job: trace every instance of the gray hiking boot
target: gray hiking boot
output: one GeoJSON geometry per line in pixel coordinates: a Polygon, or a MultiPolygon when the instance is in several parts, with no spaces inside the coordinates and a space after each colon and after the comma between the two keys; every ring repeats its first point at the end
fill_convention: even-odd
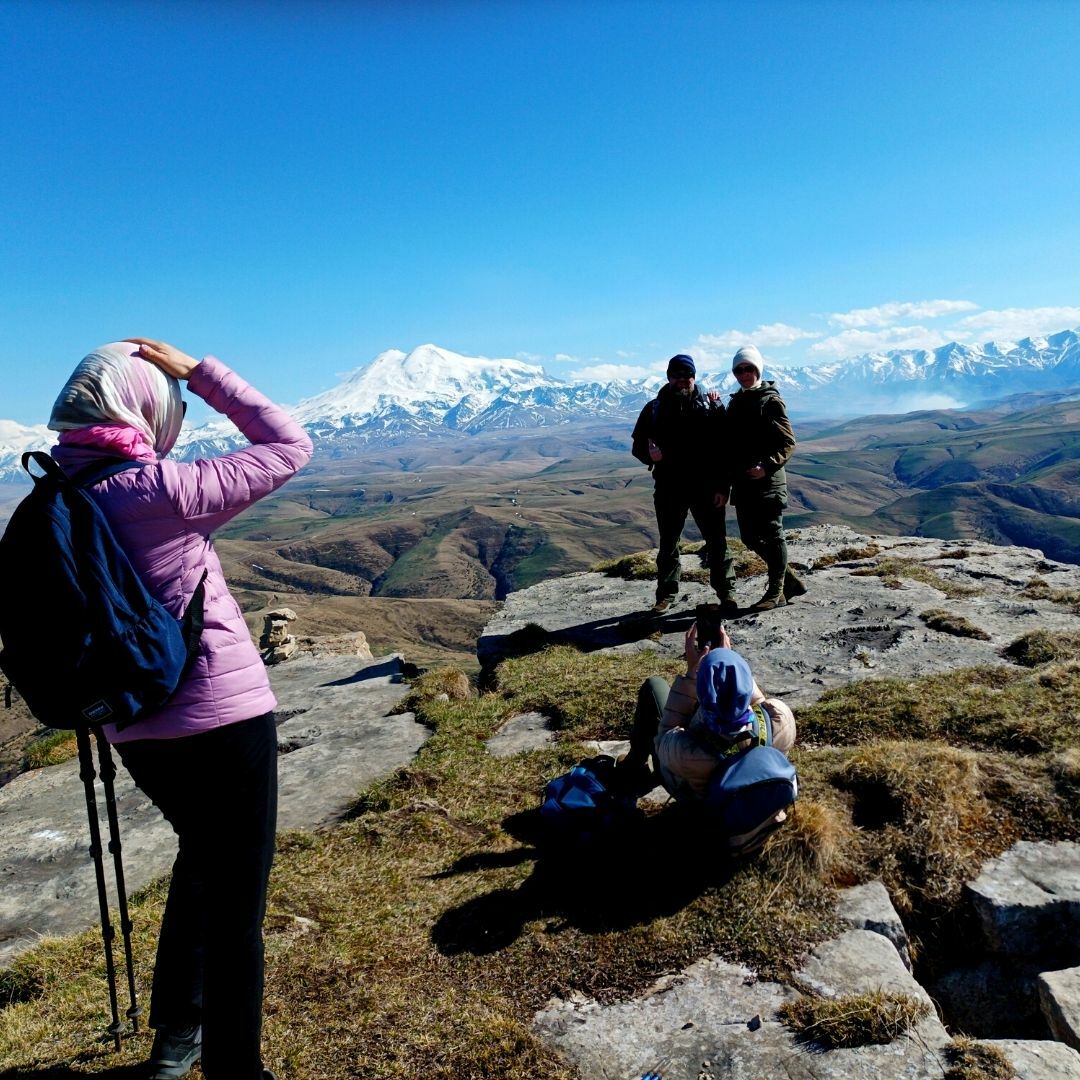
{"type": "Polygon", "coordinates": [[[804,582],[797,577],[790,569],[786,569],[783,585],[783,594],[785,598],[789,600],[795,597],[805,595],[807,591],[807,587],[804,582]]]}
{"type": "Polygon", "coordinates": [[[150,1080],[179,1080],[187,1075],[201,1056],[201,1026],[195,1026],[180,1028],[159,1027],[156,1031],[150,1057],[147,1075],[150,1080]]]}

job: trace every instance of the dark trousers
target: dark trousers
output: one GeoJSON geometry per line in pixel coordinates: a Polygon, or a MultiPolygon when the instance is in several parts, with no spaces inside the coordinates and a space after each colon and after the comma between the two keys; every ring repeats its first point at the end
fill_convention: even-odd
{"type": "Polygon", "coordinates": [[[183,738],[121,742],[115,748],[138,787],[157,805],[178,835],[179,844],[159,939],[149,1018],[150,1026],[184,1027],[200,1023],[203,1028],[202,1070],[208,1080],[262,1080],[260,1045],[263,989],[263,923],[268,879],[274,851],[277,799],[277,748],[273,715],[266,715],[183,738]]]}
{"type": "Polygon", "coordinates": [[[725,510],[714,505],[712,495],[667,484],[657,483],[654,489],[654,504],[659,534],[657,561],[657,598],[677,595],[680,578],[680,563],[678,546],[688,513],[692,516],[707,546],[710,572],[710,584],[720,598],[730,595],[734,587],[734,575],[731,556],[727,552],[725,510]]]}
{"type": "Polygon", "coordinates": [[[788,500],[781,494],[761,495],[736,488],[735,497],[736,514],[742,542],[764,560],[767,566],[770,586],[783,581],[788,562],[788,554],[782,514],[788,500]]]}

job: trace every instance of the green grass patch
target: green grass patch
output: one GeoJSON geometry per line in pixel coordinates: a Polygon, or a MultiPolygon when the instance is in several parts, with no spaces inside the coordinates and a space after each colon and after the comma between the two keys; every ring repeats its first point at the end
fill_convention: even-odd
{"type": "Polygon", "coordinates": [[[927,1003],[910,995],[889,993],[881,989],[860,994],[833,998],[804,997],[785,1004],[779,1010],[780,1018],[803,1037],[828,1048],[854,1047],[891,1042],[928,1015],[931,1010],[927,1003]]]}
{"type": "Polygon", "coordinates": [[[638,689],[647,676],[659,674],[669,679],[685,670],[685,662],[662,658],[650,650],[627,656],[597,652],[583,653],[570,646],[560,645],[504,662],[496,672],[496,688],[521,711],[538,711],[552,718],[557,726],[575,738],[629,738],[638,689]]]}
{"type": "Polygon", "coordinates": [[[955,636],[984,640],[990,640],[990,635],[966,618],[943,609],[929,609],[920,613],[919,617],[930,629],[955,636]]]}
{"type": "Polygon", "coordinates": [[[27,747],[24,755],[23,766],[26,770],[36,769],[59,764],[76,756],[78,751],[75,731],[55,730],[48,733],[30,743],[27,747]]]}
{"type": "Polygon", "coordinates": [[[959,746],[1036,754],[1075,745],[1080,738],[1080,659],[1027,671],[1002,665],[960,669],[916,679],[864,679],[826,692],[820,699],[798,713],[800,740],[829,744],[864,744],[884,739],[925,739],[959,746]]]}

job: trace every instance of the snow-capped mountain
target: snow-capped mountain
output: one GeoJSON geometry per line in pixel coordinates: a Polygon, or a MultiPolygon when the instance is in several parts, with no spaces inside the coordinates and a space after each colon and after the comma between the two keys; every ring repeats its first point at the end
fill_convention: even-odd
{"type": "MultiPolygon", "coordinates": [[[[662,377],[633,381],[574,383],[552,377],[540,367],[517,360],[468,357],[428,343],[408,353],[386,350],[331,389],[306,399],[290,410],[323,452],[345,453],[365,444],[399,442],[420,435],[470,435],[485,431],[539,427],[592,419],[609,419],[630,422],[663,383],[662,377]]],[[[935,350],[905,350],[874,353],[813,367],[767,368],[765,375],[776,382],[794,415],[824,417],[978,405],[1026,391],[1080,388],[1080,333],[1068,330],[1046,337],[971,346],[953,342],[935,350]]],[[[55,437],[42,426],[28,427],[0,420],[0,480],[18,478],[22,450],[50,446],[55,437]]],[[[183,431],[173,455],[185,459],[221,453],[244,442],[231,424],[222,419],[183,431]]],[[[730,373],[701,371],[700,386],[728,393],[737,388],[730,373]]]]}

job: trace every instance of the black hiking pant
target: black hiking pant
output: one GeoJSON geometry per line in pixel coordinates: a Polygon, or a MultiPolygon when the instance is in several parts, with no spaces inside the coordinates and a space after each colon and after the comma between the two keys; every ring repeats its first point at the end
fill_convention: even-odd
{"type": "Polygon", "coordinates": [[[207,1080],[262,1080],[260,1045],[263,989],[263,919],[275,838],[277,799],[277,747],[273,714],[266,715],[183,738],[122,742],[114,746],[137,786],[157,805],[178,836],[179,845],[158,943],[149,1019],[150,1026],[180,1028],[200,1023],[203,1028],[202,1071],[207,1080]]]}
{"type": "Polygon", "coordinates": [[[711,586],[721,598],[729,596],[735,587],[731,556],[727,552],[725,510],[714,505],[712,494],[658,481],[654,488],[654,504],[659,534],[656,595],[658,599],[678,595],[680,575],[679,543],[688,513],[692,516],[707,546],[711,586]]]}

